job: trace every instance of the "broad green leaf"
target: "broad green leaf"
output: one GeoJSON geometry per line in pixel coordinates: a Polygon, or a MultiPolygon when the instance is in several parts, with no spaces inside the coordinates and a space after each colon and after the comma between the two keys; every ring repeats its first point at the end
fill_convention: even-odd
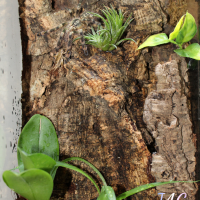
{"type": "Polygon", "coordinates": [[[188,46],[188,47],[184,49],[179,49],[173,51],[176,52],[179,56],[192,58],[193,59],[200,60],[200,45],[198,43],[194,43],[188,46]]]}
{"type": "Polygon", "coordinates": [[[114,191],[112,187],[110,186],[103,186],[100,194],[98,198],[96,199],[99,200],[116,200],[115,192],[114,191]]]}
{"type": "Polygon", "coordinates": [[[24,166],[24,168],[25,170],[33,168],[44,170],[50,173],[50,172],[56,164],[56,161],[50,157],[46,155],[41,153],[27,154],[27,153],[23,151],[18,147],[18,152],[19,150],[24,166]]]}
{"type": "MultiPolygon", "coordinates": [[[[54,127],[50,120],[44,116],[37,114],[32,117],[31,118],[24,127],[20,135],[18,142],[18,147],[19,147],[24,151],[29,154],[36,153],[43,153],[49,156],[55,160],[56,161],[58,161],[59,157],[59,145],[56,132],[54,127]]],[[[23,163],[19,151],[17,151],[18,164],[20,172],[24,171],[23,167],[23,163]]],[[[54,167],[50,173],[50,175],[51,173],[53,180],[56,172],[56,170],[54,167]]]]}
{"type": "Polygon", "coordinates": [[[152,46],[156,46],[162,44],[168,43],[169,41],[169,40],[166,34],[164,33],[159,33],[161,34],[156,34],[149,37],[144,43],[140,45],[138,49],[141,49],[145,47],[152,46]]]}
{"type": "Polygon", "coordinates": [[[94,185],[99,193],[100,193],[99,187],[98,186],[94,180],[85,172],[77,167],[74,166],[63,162],[62,160],[62,162],[58,161],[56,163],[57,168],[58,166],[63,167],[74,170],[75,171],[80,173],[88,178],[94,185]]]}
{"type": "Polygon", "coordinates": [[[39,169],[30,169],[23,172],[18,174],[18,173],[10,171],[4,171],[3,175],[3,179],[7,186],[20,195],[29,200],[49,200],[53,190],[53,180],[49,173],[39,169]]]}
{"type": "Polygon", "coordinates": [[[187,11],[185,18],[184,23],[178,34],[176,38],[176,42],[179,44],[182,44],[191,40],[195,35],[197,31],[197,28],[194,17],[189,13],[187,11]]]}
{"type": "Polygon", "coordinates": [[[170,35],[169,38],[169,40],[172,40],[176,38],[179,32],[179,30],[180,30],[183,23],[183,22],[185,15],[183,15],[177,24],[174,30],[170,35]]]}
{"type": "Polygon", "coordinates": [[[166,182],[157,182],[144,185],[142,185],[138,187],[135,188],[123,193],[116,198],[116,200],[121,200],[126,198],[132,195],[137,193],[148,189],[151,188],[162,185],[166,184],[177,183],[181,182],[190,183],[199,182],[197,181],[170,181],[166,182]]]}

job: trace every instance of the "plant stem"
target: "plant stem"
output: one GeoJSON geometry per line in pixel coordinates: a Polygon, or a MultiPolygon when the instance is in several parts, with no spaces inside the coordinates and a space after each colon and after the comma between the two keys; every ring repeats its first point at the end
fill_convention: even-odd
{"type": "Polygon", "coordinates": [[[180,48],[181,50],[182,48],[181,44],[176,43],[174,40],[170,40],[168,41],[179,46],[180,48]]]}
{"type": "Polygon", "coordinates": [[[74,170],[75,171],[80,173],[85,176],[93,183],[97,190],[100,195],[100,190],[98,186],[94,180],[85,172],[77,167],[74,166],[66,163],[62,161],[63,162],[57,161],[55,166],[59,167],[57,166],[59,166],[74,170]]]}
{"type": "Polygon", "coordinates": [[[70,157],[72,158],[68,158],[62,161],[63,162],[68,162],[74,160],[79,160],[86,163],[88,165],[98,174],[102,181],[104,186],[107,186],[107,184],[104,178],[100,172],[98,171],[96,167],[87,161],[81,158],[77,157],[70,157]]]}

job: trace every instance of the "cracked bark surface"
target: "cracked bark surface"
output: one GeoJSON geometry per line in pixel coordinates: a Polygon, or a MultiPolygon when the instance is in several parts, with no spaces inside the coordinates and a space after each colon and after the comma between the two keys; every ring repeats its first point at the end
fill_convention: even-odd
{"type": "MultiPolygon", "coordinates": [[[[54,59],[51,54],[55,48],[62,28],[48,34],[43,37],[38,37],[37,33],[53,28],[65,22],[69,23],[78,16],[76,6],[81,1],[75,0],[57,1],[41,0],[19,0],[21,16],[24,63],[23,80],[23,106],[24,124],[35,112],[45,115],[53,122],[58,135],[61,159],[74,156],[82,157],[96,166],[102,173],[109,185],[113,187],[117,195],[140,185],[161,180],[159,173],[154,173],[159,166],[155,165],[156,155],[151,155],[155,150],[168,166],[175,165],[177,169],[169,168],[169,176],[165,178],[192,180],[195,174],[194,169],[195,161],[194,157],[195,149],[192,141],[191,122],[188,112],[188,89],[184,83],[187,76],[185,71],[178,69],[176,78],[181,78],[181,98],[187,111],[185,115],[172,114],[171,102],[175,95],[176,88],[165,88],[166,92],[161,93],[167,99],[162,101],[169,107],[169,114],[165,116],[162,111],[160,117],[164,127],[174,123],[175,129],[179,130],[179,134],[175,135],[172,130],[167,136],[170,142],[172,137],[177,137],[171,157],[175,154],[178,158],[170,157],[161,147],[164,143],[153,134],[157,127],[151,134],[151,123],[157,122],[152,111],[147,115],[147,104],[151,104],[151,95],[157,92],[158,85],[163,79],[156,75],[157,66],[166,66],[168,62],[172,66],[185,66],[184,59],[179,60],[173,53],[174,45],[165,45],[147,50],[137,51],[138,45],[149,35],[163,31],[167,33],[173,30],[172,26],[187,9],[186,1],[151,0],[145,1],[139,0],[135,1],[125,0],[112,1],[98,0],[82,1],[80,13],[90,11],[99,13],[103,6],[111,4],[115,7],[127,12],[124,19],[132,12],[134,19],[126,31],[127,37],[135,38],[136,42],[125,42],[112,52],[102,52],[88,45],[89,56],[84,55],[79,43],[75,42],[72,47],[71,59],[61,67],[55,70],[53,68],[54,59]],[[145,118],[152,117],[152,121],[143,120],[143,113],[145,118]],[[173,14],[168,24],[166,18],[173,14]],[[175,153],[178,144],[182,146],[175,153]],[[179,170],[184,170],[182,177],[179,170]],[[173,7],[175,2],[178,7],[173,7]],[[153,166],[151,166],[153,157],[153,166]]],[[[98,193],[89,180],[77,173],[59,168],[56,178],[52,199],[96,199],[98,193]]],[[[145,199],[150,200],[160,199],[155,188],[137,194],[128,198],[135,200],[145,199]]],[[[165,186],[162,192],[168,192],[173,191],[180,192],[182,186],[165,186]]],[[[196,191],[195,186],[183,184],[183,190],[187,190],[192,196],[196,191]]],[[[94,173],[84,165],[78,162],[76,164],[90,173],[100,182],[94,173]]],[[[176,112],[182,112],[182,107],[177,105],[176,112]]],[[[89,31],[90,27],[84,27],[85,32],[89,31]]],[[[157,105],[162,105],[160,100],[157,105]]]]}
{"type": "MultiPolygon", "coordinates": [[[[196,162],[195,155],[196,150],[194,145],[196,139],[192,133],[192,124],[189,116],[189,112],[187,98],[188,93],[186,84],[188,83],[187,68],[187,64],[184,59],[181,60],[175,59],[163,64],[158,64],[155,69],[155,73],[157,78],[156,90],[152,91],[145,100],[144,111],[144,121],[147,125],[147,128],[151,133],[155,139],[158,152],[152,155],[152,166],[151,171],[156,180],[160,182],[168,180],[184,180],[195,179],[195,166],[196,162]]],[[[167,187],[161,186],[157,187],[159,193],[167,193],[169,197],[171,193],[180,194],[184,192],[188,194],[188,199],[195,199],[195,194],[197,190],[197,186],[194,184],[178,183],[180,184],[170,185],[167,187]]],[[[173,55],[172,55],[172,57],[178,57],[173,55]]]]}

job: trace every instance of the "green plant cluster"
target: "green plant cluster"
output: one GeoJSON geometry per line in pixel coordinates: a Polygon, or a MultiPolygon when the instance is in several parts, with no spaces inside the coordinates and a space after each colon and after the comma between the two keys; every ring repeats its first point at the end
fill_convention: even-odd
{"type": "Polygon", "coordinates": [[[101,18],[104,24],[104,27],[100,26],[98,26],[96,33],[93,28],[91,28],[92,32],[85,36],[84,35],[84,39],[86,39],[86,44],[89,44],[94,46],[104,51],[111,51],[115,49],[122,42],[128,40],[130,40],[136,42],[134,40],[130,38],[120,39],[122,36],[127,27],[133,19],[129,19],[132,17],[131,16],[130,14],[129,16],[125,23],[123,23],[124,17],[124,15],[120,9],[119,11],[119,15],[116,10],[111,6],[111,8],[107,8],[106,6],[104,10],[102,10],[102,11],[106,18],[106,19],[100,15],[96,13],[90,13],[97,17],[101,18]]]}
{"type": "Polygon", "coordinates": [[[37,114],[32,117],[24,127],[19,138],[18,143],[17,149],[18,167],[14,169],[4,171],[3,175],[3,179],[7,186],[20,195],[29,200],[49,200],[51,196],[53,189],[53,181],[58,167],[65,167],[71,169],[80,173],[85,176],[93,183],[97,190],[99,194],[97,200],[121,200],[134,194],[147,189],[164,184],[182,182],[188,182],[186,181],[174,181],[155,183],[146,184],[125,192],[117,197],[116,196],[114,191],[111,186],[108,186],[104,178],[100,172],[90,163],[82,158],[76,157],[69,158],[59,162],[59,146],[57,137],[55,129],[53,125],[49,119],[41,115],[37,114]],[[78,160],[83,162],[93,169],[97,174],[100,178],[103,184],[101,191],[95,181],[85,172],[77,167],[65,162],[73,161],[74,160],[78,160]],[[16,169],[19,169],[19,173],[15,172],[16,169]]]}
{"type": "Polygon", "coordinates": [[[174,50],[179,56],[192,58],[193,59],[200,60],[200,44],[196,43],[191,44],[184,49],[182,47],[183,43],[189,42],[195,35],[197,31],[197,28],[194,17],[189,13],[187,11],[186,14],[181,17],[174,30],[169,36],[169,39],[168,36],[164,33],[162,33],[150,36],[144,43],[140,45],[138,49],[141,49],[145,47],[152,46],[156,46],[161,44],[165,44],[170,42],[179,46],[179,49],[174,50]]]}

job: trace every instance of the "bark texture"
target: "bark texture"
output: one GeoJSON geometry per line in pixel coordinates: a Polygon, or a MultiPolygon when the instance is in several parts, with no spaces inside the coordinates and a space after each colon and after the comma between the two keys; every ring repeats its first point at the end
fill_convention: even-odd
{"type": "MultiPolygon", "coordinates": [[[[85,0],[81,1],[75,0],[58,1],[40,0],[19,0],[21,15],[24,60],[23,83],[23,102],[24,122],[36,112],[45,115],[53,122],[58,135],[61,159],[74,156],[81,157],[95,165],[102,173],[108,184],[113,187],[117,195],[140,185],[162,180],[162,171],[168,170],[168,174],[165,180],[177,178],[177,180],[192,180],[195,174],[194,170],[195,160],[194,155],[195,151],[190,118],[188,113],[187,86],[183,83],[187,82],[186,68],[180,71],[180,65],[186,67],[183,59],[179,60],[173,53],[174,45],[165,45],[148,50],[137,51],[138,45],[149,35],[163,31],[167,33],[173,30],[174,23],[185,13],[187,6],[186,1],[151,0],[145,1],[139,0],[135,1],[127,0],[110,1],[102,0],[85,0]],[[107,4],[126,11],[125,20],[132,12],[134,18],[125,35],[136,40],[136,42],[126,42],[112,52],[103,52],[88,45],[88,56],[84,55],[82,48],[77,40],[72,47],[71,59],[56,70],[53,66],[55,61],[51,55],[56,46],[62,27],[39,38],[36,33],[54,28],[63,23],[70,24],[74,19],[79,18],[85,11],[99,12],[107,4]],[[156,164],[157,156],[162,160],[164,167],[156,164]],[[154,113],[154,97],[159,110],[154,113]],[[159,75],[159,69],[167,73],[166,77],[159,75]],[[153,158],[153,165],[151,170],[152,157],[151,153],[157,151],[153,158]],[[167,19],[172,13],[173,19],[167,23],[167,19]],[[169,84],[162,82],[167,76],[169,84]],[[77,5],[81,2],[81,9],[77,9],[77,5]],[[170,148],[171,152],[166,152],[164,148],[170,148]],[[157,123],[163,131],[158,131],[157,123]],[[177,103],[172,109],[172,102],[177,103]],[[167,115],[161,108],[166,108],[167,115]],[[159,114],[160,120],[155,117],[159,114]],[[175,2],[178,7],[173,7],[175,2]]],[[[98,193],[89,180],[77,173],[63,169],[59,169],[55,179],[55,184],[52,199],[96,199],[98,193]]],[[[159,198],[155,189],[151,189],[137,194],[128,199],[137,199],[154,200],[159,198]]],[[[163,192],[180,192],[182,186],[176,186],[162,187],[163,192]]],[[[196,191],[195,186],[183,184],[183,190],[191,194],[190,200],[196,191]]],[[[76,164],[90,173],[96,178],[95,174],[87,167],[78,162],[76,164]]],[[[86,26],[82,29],[87,32],[91,27],[86,26]]]]}
{"type": "MultiPolygon", "coordinates": [[[[151,132],[155,140],[158,151],[152,155],[152,166],[151,171],[156,180],[160,182],[168,180],[184,180],[195,179],[195,154],[196,150],[194,144],[196,139],[192,133],[192,124],[189,115],[188,103],[187,102],[188,89],[186,85],[188,83],[187,68],[187,64],[184,59],[178,60],[177,56],[172,55],[172,60],[163,64],[158,64],[155,69],[155,73],[157,77],[156,89],[150,93],[146,99],[144,107],[144,120],[147,125],[147,129],[151,132]]],[[[162,186],[157,187],[158,192],[168,194],[168,197],[172,192],[179,194],[186,192],[190,199],[195,199],[195,194],[197,190],[195,184],[179,183],[180,184],[170,185],[168,187],[162,186]]]]}

